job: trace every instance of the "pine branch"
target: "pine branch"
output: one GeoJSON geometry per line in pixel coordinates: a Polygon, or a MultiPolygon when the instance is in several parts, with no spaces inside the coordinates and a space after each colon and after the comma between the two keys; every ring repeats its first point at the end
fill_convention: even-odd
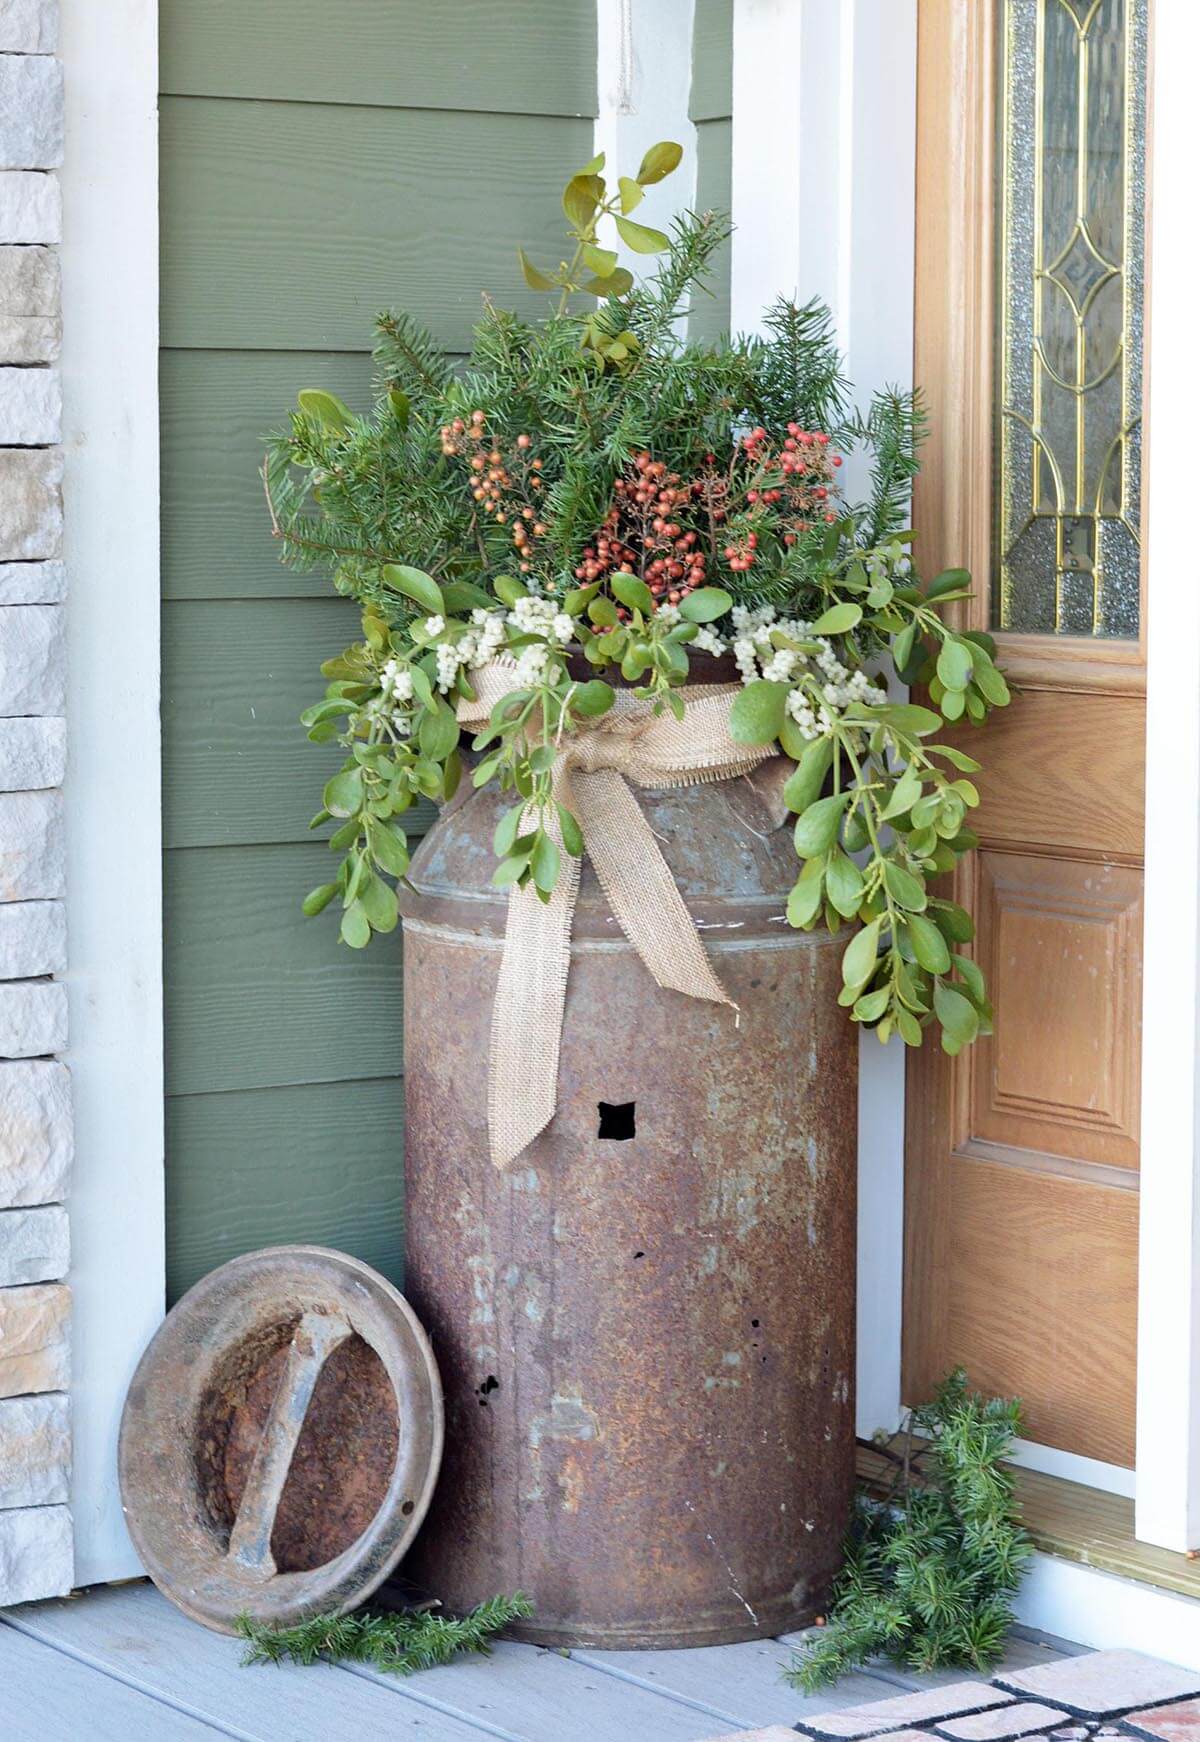
{"type": "Polygon", "coordinates": [[[905,1449],[879,1448],[897,1468],[898,1479],[886,1504],[863,1497],[858,1501],[828,1625],[810,1637],[785,1674],[788,1680],[808,1694],[879,1655],[920,1671],[951,1666],[985,1670],[997,1661],[1014,1618],[1012,1603],[1032,1547],[1021,1524],[1013,1477],[1005,1463],[1021,1425],[1020,1404],[1012,1399],[986,1399],[968,1389],[965,1372],[958,1368],[941,1383],[932,1402],[911,1412],[892,1443],[905,1449]],[[929,1444],[914,1458],[913,1435],[927,1436],[929,1444]]]}
{"type": "Polygon", "coordinates": [[[450,1662],[458,1654],[488,1654],[492,1638],[516,1619],[532,1614],[532,1604],[521,1593],[489,1599],[464,1618],[447,1618],[424,1609],[396,1612],[357,1612],[338,1616],[314,1616],[285,1628],[273,1628],[241,1615],[236,1622],[238,1634],[249,1642],[243,1665],[292,1662],[308,1666],[321,1661],[367,1663],[385,1673],[406,1676],[450,1662]]]}

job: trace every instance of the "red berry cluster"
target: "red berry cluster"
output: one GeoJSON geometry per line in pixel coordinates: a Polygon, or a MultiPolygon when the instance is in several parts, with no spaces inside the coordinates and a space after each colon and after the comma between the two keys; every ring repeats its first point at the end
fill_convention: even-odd
{"type": "Polygon", "coordinates": [[[615,481],[613,502],[592,544],[585,548],[574,575],[586,584],[612,573],[640,574],[656,599],[675,604],[693,590],[706,584],[705,558],[696,529],[684,528],[680,519],[701,491],[701,480],[685,481],[645,451],[636,456],[626,476],[615,481]]]}
{"type": "MultiPolygon", "coordinates": [[[[805,530],[818,517],[831,524],[838,517],[829,504],[831,493],[836,493],[833,474],[844,463],[841,455],[831,450],[831,438],[825,432],[804,430],[795,420],[790,422],[783,442],[777,449],[765,429],[758,426],[741,439],[741,448],[745,459],[755,468],[755,481],[746,491],[747,504],[774,506],[784,503],[783,515],[797,519],[799,530],[805,530]]],[[[785,544],[795,542],[795,531],[784,535],[785,544]]]]}
{"type": "Polygon", "coordinates": [[[542,459],[531,456],[532,438],[526,433],[519,433],[507,458],[498,447],[493,446],[487,432],[485,414],[477,408],[466,421],[460,416],[440,429],[442,454],[469,457],[472,479],[471,494],[481,511],[499,525],[512,525],[511,538],[520,558],[519,566],[522,572],[530,571],[537,541],[548,532],[530,498],[543,491],[542,459]]]}

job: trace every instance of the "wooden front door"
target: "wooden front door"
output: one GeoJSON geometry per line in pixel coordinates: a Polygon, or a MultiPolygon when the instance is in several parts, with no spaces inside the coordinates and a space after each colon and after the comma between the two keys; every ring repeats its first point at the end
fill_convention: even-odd
{"type": "Polygon", "coordinates": [[[977,916],[976,955],[989,977],[996,1010],[995,1033],[953,1061],[928,1045],[908,1063],[903,1395],[919,1402],[948,1368],[961,1361],[975,1386],[1025,1399],[1028,1439],[1117,1465],[1133,1465],[1138,1194],[1144,691],[1140,481],[1147,0],[919,0],[916,376],[927,396],[933,430],[914,508],[923,570],[967,565],[978,588],[965,619],[994,633],[1016,693],[1012,707],[964,745],[982,760],[979,848],[961,869],[959,896],[977,916]]]}

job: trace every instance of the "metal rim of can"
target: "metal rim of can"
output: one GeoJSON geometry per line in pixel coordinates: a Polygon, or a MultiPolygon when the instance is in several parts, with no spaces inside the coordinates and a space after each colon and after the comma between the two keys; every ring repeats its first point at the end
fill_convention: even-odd
{"type": "MultiPolygon", "coordinates": [[[[233,1633],[240,1615],[278,1627],[316,1613],[343,1613],[365,1600],[390,1575],[421,1527],[436,1485],[445,1435],[441,1379],[427,1334],[402,1294],[368,1265],[343,1253],[307,1244],[262,1249],[230,1261],[201,1280],[173,1307],[149,1343],[131,1381],[122,1416],[118,1444],[118,1473],[124,1516],[140,1561],[159,1590],[189,1617],[216,1631],[233,1633]],[[396,1409],[397,1447],[383,1500],[362,1532],[330,1561],[307,1570],[247,1574],[231,1554],[231,1533],[222,1531],[209,1513],[201,1488],[198,1441],[202,1404],[218,1374],[240,1346],[258,1336],[325,1315],[340,1319],[378,1356],[391,1387],[396,1409]]],[[[292,1433],[293,1445],[304,1423],[302,1414],[292,1433]]]]}

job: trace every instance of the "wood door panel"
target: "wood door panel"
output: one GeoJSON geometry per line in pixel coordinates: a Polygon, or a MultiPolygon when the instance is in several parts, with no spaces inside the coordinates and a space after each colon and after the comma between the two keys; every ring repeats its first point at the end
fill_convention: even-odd
{"type": "Polygon", "coordinates": [[[972,1136],[987,1141],[1115,1167],[1137,1169],[1141,1023],[1139,1007],[1142,900],[1141,870],[1097,861],[983,851],[979,855],[976,902],[978,930],[977,956],[992,990],[996,1013],[994,1037],[979,1042],[972,1060],[972,1136]]]}
{"type": "Polygon", "coordinates": [[[957,1153],[939,1168],[937,1221],[927,1241],[914,1229],[909,1261],[931,1263],[939,1253],[948,1267],[942,1296],[953,1321],[927,1340],[908,1374],[913,1395],[928,1396],[943,1371],[947,1337],[977,1387],[995,1394],[1019,1393],[1025,1405],[1028,1438],[1115,1464],[1133,1463],[1138,1194],[1134,1191],[980,1160],[957,1153]]]}
{"type": "Polygon", "coordinates": [[[1039,845],[1131,857],[1142,855],[1144,821],[1144,698],[1135,695],[1083,694],[1019,688],[1010,707],[992,715],[983,731],[960,734],[959,743],[985,765],[974,779],[981,796],[979,830],[987,840],[1039,845]]]}

